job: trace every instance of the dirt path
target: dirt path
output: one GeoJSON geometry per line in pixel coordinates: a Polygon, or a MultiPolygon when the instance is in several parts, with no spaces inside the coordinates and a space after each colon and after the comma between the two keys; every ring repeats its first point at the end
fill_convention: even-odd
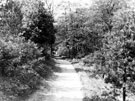
{"type": "Polygon", "coordinates": [[[59,60],[61,59],[57,60],[57,66],[60,67],[60,71],[55,72],[56,79],[51,81],[48,81],[51,89],[50,90],[48,93],[44,88],[41,91],[34,95],[34,97],[30,100],[27,101],[84,101],[82,100],[83,98],[83,94],[81,90],[82,89],[82,85],[80,81],[80,79],[78,75],[75,71],[74,67],[68,62],[64,60],[59,60]]]}

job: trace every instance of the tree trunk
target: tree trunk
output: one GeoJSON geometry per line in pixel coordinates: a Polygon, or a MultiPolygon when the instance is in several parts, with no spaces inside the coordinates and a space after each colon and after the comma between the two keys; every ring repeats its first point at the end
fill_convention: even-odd
{"type": "Polygon", "coordinates": [[[51,56],[53,56],[53,47],[51,43],[50,47],[51,49],[51,56]]]}
{"type": "Polygon", "coordinates": [[[126,101],[126,87],[123,87],[123,101],[126,101]]]}
{"type": "Polygon", "coordinates": [[[123,81],[123,101],[126,101],[126,73],[127,75],[126,70],[126,66],[124,70],[123,81]]]}

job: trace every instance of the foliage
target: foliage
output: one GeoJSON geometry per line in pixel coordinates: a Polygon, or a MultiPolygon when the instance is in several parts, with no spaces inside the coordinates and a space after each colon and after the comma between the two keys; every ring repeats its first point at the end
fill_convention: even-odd
{"type": "Polygon", "coordinates": [[[85,101],[118,101],[110,97],[105,98],[101,98],[98,96],[94,96],[91,98],[86,97],[82,100],[85,101]]]}
{"type": "MultiPolygon", "coordinates": [[[[52,16],[48,15],[47,11],[43,8],[43,5],[40,5],[40,9],[36,12],[33,11],[33,18],[30,18],[33,24],[33,25],[27,26],[27,27],[31,28],[31,31],[30,29],[32,35],[39,35],[38,37],[36,36],[31,40],[26,40],[26,37],[22,37],[24,33],[22,31],[26,32],[25,34],[29,35],[29,34],[26,29],[25,30],[23,21],[27,14],[25,15],[22,9],[24,5],[19,2],[11,0],[7,0],[5,4],[1,5],[0,6],[0,11],[1,15],[0,19],[1,23],[0,30],[1,28],[0,35],[0,80],[0,90],[4,92],[6,94],[10,94],[16,96],[22,96],[26,94],[26,96],[39,86],[40,82],[43,78],[47,78],[52,72],[50,66],[48,66],[47,62],[46,57],[49,57],[45,53],[44,57],[42,52],[48,48],[50,46],[42,47],[46,44],[53,44],[55,40],[54,41],[54,32],[53,34],[54,29],[50,34],[49,30],[54,28],[53,27],[53,20],[52,16]],[[46,32],[48,32],[46,36],[47,37],[53,39],[53,40],[50,41],[49,39],[43,41],[42,34],[46,34],[46,32]],[[41,47],[38,43],[42,44],[41,47]],[[32,29],[33,27],[32,26],[34,25],[34,29],[32,29]],[[39,28],[38,30],[35,28],[39,28]],[[44,22],[45,20],[45,23],[41,23],[44,22]],[[48,29],[43,29],[46,28],[48,29]],[[44,32],[39,32],[42,31],[44,32]],[[36,42],[39,41],[41,42],[36,42]]],[[[30,22],[26,20],[24,21],[27,21],[27,25],[30,22]]]]}
{"type": "Polygon", "coordinates": [[[6,4],[1,6],[0,12],[1,14],[1,18],[0,23],[1,21],[0,27],[1,31],[0,31],[2,36],[7,36],[9,34],[16,35],[20,33],[21,31],[22,23],[23,15],[21,11],[21,4],[20,6],[19,2],[15,2],[11,0],[9,2],[8,0],[6,4]],[[10,31],[7,31],[8,30],[10,31]]]}
{"type": "MultiPolygon", "coordinates": [[[[22,85],[24,85],[24,88],[20,89],[23,90],[32,89],[36,87],[39,82],[42,76],[43,77],[47,77],[50,72],[51,74],[51,69],[46,66],[44,57],[42,57],[41,51],[43,50],[41,49],[39,50],[37,46],[33,43],[29,41],[29,42],[24,41],[24,39],[17,37],[16,38],[10,37],[13,38],[5,42],[5,39],[1,39],[0,48],[1,55],[0,58],[0,65],[1,65],[0,69],[1,75],[2,77],[11,78],[13,79],[12,82],[15,80],[16,81],[15,86],[17,86],[17,84],[22,85]],[[25,88],[26,86],[27,88],[27,89],[25,88]]],[[[13,92],[18,94],[22,91],[17,91],[19,92],[13,92]]],[[[18,89],[13,89],[15,90],[19,90],[19,86],[18,89]]],[[[24,93],[23,91],[22,93],[24,93]]]]}
{"type": "Polygon", "coordinates": [[[89,15],[87,15],[85,14],[91,12],[87,9],[78,9],[80,8],[76,9],[76,12],[72,12],[67,15],[65,15],[65,20],[61,21],[58,26],[58,31],[57,36],[61,39],[57,41],[64,40],[63,43],[64,45],[65,43],[65,47],[69,48],[70,52],[70,58],[80,58],[94,51],[95,49],[96,51],[98,46],[99,46],[98,42],[99,40],[98,33],[94,31],[93,32],[89,26],[90,22],[89,19],[89,15]]]}
{"type": "MultiPolygon", "coordinates": [[[[134,32],[135,30],[134,26],[135,20],[135,12],[129,7],[128,6],[126,1],[122,0],[96,0],[92,6],[88,9],[76,9],[76,12],[69,12],[69,14],[65,14],[64,18],[58,25],[58,31],[57,35],[59,40],[61,38],[60,42],[62,42],[64,46],[61,47],[67,47],[69,53],[70,58],[76,58],[80,56],[81,58],[89,54],[91,54],[84,59],[84,63],[94,64],[97,71],[96,73],[99,74],[103,74],[103,77],[105,77],[105,82],[114,84],[114,88],[123,88],[123,98],[124,100],[126,90],[124,89],[127,88],[128,90],[135,87],[133,84],[131,88],[131,83],[133,83],[134,85],[135,77],[134,79],[135,73],[134,67],[135,61],[135,54],[134,52],[135,46],[134,42],[135,38],[134,32]]],[[[66,50],[65,53],[67,52],[66,50]]]]}
{"type": "Polygon", "coordinates": [[[39,2],[38,8],[38,12],[34,14],[31,14],[31,18],[32,22],[30,22],[28,26],[26,27],[28,27],[24,33],[23,35],[27,40],[29,39],[34,42],[40,45],[44,44],[48,44],[50,45],[54,43],[55,39],[55,30],[53,24],[54,21],[52,15],[50,15],[48,11],[42,6],[44,6],[43,3],[39,2]]]}
{"type": "Polygon", "coordinates": [[[94,52],[94,54],[89,61],[86,58],[85,62],[90,61],[91,63],[95,63],[97,68],[98,73],[102,73],[104,78],[104,75],[106,75],[105,82],[110,83],[111,83],[115,86],[113,87],[123,88],[123,101],[125,101],[126,93],[126,87],[128,91],[131,86],[132,89],[131,85],[131,81],[133,84],[135,80],[134,77],[135,72],[134,69],[134,20],[134,11],[129,8],[124,8],[124,5],[120,5],[123,7],[118,6],[120,7],[116,6],[119,4],[115,4],[115,0],[107,0],[108,2],[103,2],[103,5],[100,1],[98,5],[98,7],[102,6],[100,7],[102,8],[98,9],[99,13],[101,16],[97,16],[100,21],[102,21],[102,26],[105,27],[106,30],[103,29],[101,35],[102,37],[103,35],[102,42],[102,46],[98,52],[94,52]],[[113,9],[110,8],[112,8],[110,2],[113,3],[113,9]],[[110,10],[114,11],[109,13],[108,9],[112,9],[110,10]],[[114,7],[119,7],[115,9],[114,7]],[[107,15],[110,14],[112,15],[107,15]],[[106,28],[107,26],[107,30],[106,28]]]}

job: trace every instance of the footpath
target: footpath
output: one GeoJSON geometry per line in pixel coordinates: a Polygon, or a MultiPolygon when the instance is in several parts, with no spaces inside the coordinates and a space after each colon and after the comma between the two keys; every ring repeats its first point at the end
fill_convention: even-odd
{"type": "Polygon", "coordinates": [[[36,93],[38,94],[34,94],[33,98],[27,101],[83,101],[83,97],[82,86],[79,76],[76,72],[74,68],[69,62],[65,60],[57,59],[56,62],[57,62],[56,66],[60,69],[54,73],[55,77],[54,75],[55,79],[54,80],[48,81],[49,87],[50,85],[50,90],[48,91],[44,90],[46,89],[44,88],[40,91],[36,93]]]}

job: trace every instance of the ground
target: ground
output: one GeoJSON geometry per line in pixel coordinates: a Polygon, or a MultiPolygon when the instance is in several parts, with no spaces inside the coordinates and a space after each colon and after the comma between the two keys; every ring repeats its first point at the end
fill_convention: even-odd
{"type": "Polygon", "coordinates": [[[57,65],[56,63],[56,68],[58,68],[54,74],[54,78],[51,79],[47,81],[43,81],[45,82],[44,84],[48,83],[48,87],[47,88],[51,88],[50,89],[46,89],[46,88],[47,85],[46,86],[42,86],[40,90],[39,90],[29,98],[30,99],[26,101],[83,101],[84,96],[83,95],[82,89],[82,85],[78,74],[76,72],[74,68],[68,61],[59,59],[56,61],[57,65]]]}
{"type": "MultiPolygon", "coordinates": [[[[107,84],[105,83],[103,78],[95,75],[94,74],[93,72],[94,66],[85,66],[81,60],[77,61],[73,61],[73,60],[69,62],[69,60],[55,59],[56,63],[56,65],[52,64],[53,70],[55,71],[51,78],[42,80],[42,84],[37,91],[36,91],[31,95],[29,95],[26,99],[25,97],[20,99],[21,98],[14,100],[9,100],[12,101],[117,101],[115,100],[98,100],[100,99],[93,100],[93,97],[98,96],[104,98],[109,96],[108,94],[113,90],[111,84],[107,84]]],[[[126,101],[134,101],[135,97],[135,96],[128,96],[127,99],[130,99],[126,101]]],[[[10,101],[5,97],[1,98],[0,97],[0,101],[10,101]]],[[[121,97],[119,97],[119,101],[122,101],[121,97]]],[[[0,96],[4,94],[0,93],[0,96]]],[[[12,99],[12,96],[11,97],[12,99]]]]}

